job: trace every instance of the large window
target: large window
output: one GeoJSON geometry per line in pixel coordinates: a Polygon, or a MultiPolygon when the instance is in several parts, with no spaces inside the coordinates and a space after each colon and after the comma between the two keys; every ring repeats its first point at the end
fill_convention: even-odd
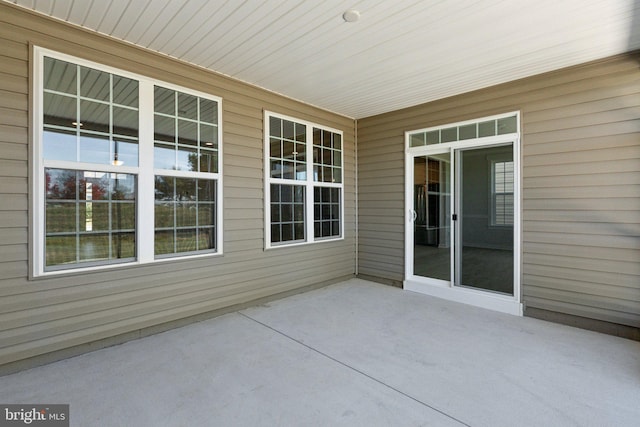
{"type": "Polygon", "coordinates": [[[343,145],[341,132],[298,119],[266,112],[265,117],[265,155],[266,247],[305,243],[343,238],[343,168],[342,161],[343,145]]]}
{"type": "Polygon", "coordinates": [[[220,222],[221,218],[220,127],[220,98],[214,97],[36,47],[34,90],[37,114],[33,115],[36,140],[34,152],[35,179],[33,184],[34,206],[34,275],[131,263],[148,263],[160,258],[202,255],[221,252],[220,222]]]}
{"type": "Polygon", "coordinates": [[[163,257],[185,252],[216,251],[216,175],[218,171],[218,106],[217,101],[158,86],[154,86],[154,167],[156,171],[155,180],[155,257],[163,257]]]}

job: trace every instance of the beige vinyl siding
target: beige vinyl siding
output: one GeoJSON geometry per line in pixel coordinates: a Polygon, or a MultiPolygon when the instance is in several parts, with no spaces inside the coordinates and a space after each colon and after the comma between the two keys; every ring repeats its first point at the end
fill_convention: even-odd
{"type": "Polygon", "coordinates": [[[359,197],[359,273],[391,280],[402,280],[404,264],[404,131],[462,121],[517,110],[522,111],[522,218],[522,287],[525,306],[638,327],[640,323],[640,73],[638,69],[640,54],[635,52],[481,90],[358,121],[359,197]]]}
{"type": "Polygon", "coordinates": [[[353,120],[257,88],[211,72],[80,29],[42,17],[0,2],[0,201],[0,365],[160,325],[169,322],[352,276],[355,268],[355,153],[353,120]],[[222,98],[224,213],[224,252],[222,256],[174,261],[29,280],[29,194],[28,177],[30,44],[39,46],[214,95],[222,98]],[[344,134],[345,217],[344,240],[264,251],[263,113],[265,109],[342,130],[344,134]]]}
{"type": "Polygon", "coordinates": [[[403,130],[393,130],[394,134],[390,134],[389,130],[380,127],[379,133],[370,134],[368,127],[377,125],[375,120],[366,119],[358,121],[358,250],[358,273],[397,282],[404,279],[404,167],[403,130]]]}

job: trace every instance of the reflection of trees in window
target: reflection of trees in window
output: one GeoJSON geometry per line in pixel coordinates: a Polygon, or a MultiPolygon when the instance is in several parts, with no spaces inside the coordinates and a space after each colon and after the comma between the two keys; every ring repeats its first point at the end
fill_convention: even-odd
{"type": "Polygon", "coordinates": [[[214,151],[205,150],[201,150],[200,155],[194,153],[188,155],[189,171],[195,171],[213,173],[217,172],[217,157],[214,151]]]}
{"type": "Polygon", "coordinates": [[[171,253],[198,251],[215,252],[219,239],[216,228],[220,136],[219,121],[219,98],[161,87],[162,83],[143,76],[125,77],[86,63],[78,64],[59,59],[51,52],[35,47],[35,61],[42,72],[36,82],[41,101],[37,114],[42,125],[37,131],[37,162],[43,166],[35,172],[40,196],[33,211],[45,213],[36,221],[34,242],[39,254],[34,264],[36,275],[66,268],[86,267],[135,260],[140,253],[142,263],[150,263],[155,239],[136,242],[137,215],[147,216],[156,210],[156,221],[161,221],[160,231],[171,237],[164,240],[171,253]],[[160,177],[156,181],[155,208],[152,200],[137,208],[137,174],[143,174],[144,191],[154,191],[149,187],[157,169],[166,169],[172,177],[160,177]],[[152,117],[152,129],[139,136],[140,117],[152,117]],[[153,146],[154,156],[139,157],[139,144],[153,146]],[[96,170],[85,170],[86,163],[97,163],[96,170]],[[138,100],[144,94],[144,103],[138,100]]]}
{"type": "Polygon", "coordinates": [[[218,173],[218,106],[216,101],[159,86],[154,86],[154,105],[155,135],[154,154],[155,168],[175,171],[171,176],[155,175],[155,256],[169,256],[191,252],[216,250],[216,191],[217,181],[213,175],[218,173]]]}
{"type": "MultiPolygon", "coordinates": [[[[87,200],[87,183],[91,183],[91,196],[90,200],[100,200],[106,198],[108,189],[108,182],[104,178],[88,180],[82,177],[77,177],[77,172],[70,170],[57,170],[54,172],[47,170],[46,177],[47,199],[75,199],[76,195],[82,200],[87,200]]],[[[114,199],[119,199],[124,197],[124,193],[121,189],[117,194],[121,196],[114,195],[114,199]]]]}
{"type": "Polygon", "coordinates": [[[136,218],[135,199],[135,175],[81,170],[55,169],[45,168],[46,196],[45,202],[46,216],[45,223],[46,265],[51,267],[84,262],[107,263],[116,260],[135,257],[135,222],[136,218]]]}
{"type": "Polygon", "coordinates": [[[169,169],[211,173],[218,173],[218,151],[217,102],[204,98],[161,87],[155,85],[154,92],[154,117],[155,165],[156,169],[169,169]]]}

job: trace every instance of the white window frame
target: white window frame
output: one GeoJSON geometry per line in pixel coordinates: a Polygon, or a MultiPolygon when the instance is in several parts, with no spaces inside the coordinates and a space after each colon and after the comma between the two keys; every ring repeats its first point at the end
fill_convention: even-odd
{"type": "Polygon", "coordinates": [[[345,144],[343,131],[305,120],[265,110],[264,115],[264,205],[264,230],[265,249],[283,248],[325,242],[344,240],[344,164],[345,144]],[[270,152],[270,117],[276,118],[306,125],[306,180],[297,180],[271,177],[270,152]],[[300,185],[305,187],[305,241],[278,242],[271,243],[271,184],[292,185],[300,185]],[[342,143],[341,150],[341,183],[315,181],[313,177],[313,128],[340,134],[342,143]],[[314,234],[314,191],[315,187],[327,187],[340,189],[340,232],[339,236],[333,236],[316,238],[314,234]]]}
{"type": "Polygon", "coordinates": [[[141,75],[37,46],[33,47],[33,75],[32,90],[33,98],[32,131],[33,139],[31,160],[31,201],[32,205],[31,226],[32,232],[30,240],[32,244],[30,274],[32,278],[127,267],[131,266],[222,255],[223,251],[223,183],[222,98],[141,75]],[[117,166],[103,164],[53,160],[44,160],[43,155],[43,129],[44,57],[57,59],[139,81],[139,122],[138,151],[139,161],[137,167],[123,165],[117,166]],[[136,209],[136,261],[99,265],[75,265],[69,268],[45,271],[45,201],[44,170],[50,168],[135,174],[137,178],[136,209]],[[154,89],[156,85],[217,102],[218,152],[218,173],[211,173],[154,169],[154,89]],[[216,181],[216,252],[191,253],[169,257],[156,258],[154,252],[154,221],[148,219],[154,217],[155,194],[155,175],[212,179],[216,181]]]}

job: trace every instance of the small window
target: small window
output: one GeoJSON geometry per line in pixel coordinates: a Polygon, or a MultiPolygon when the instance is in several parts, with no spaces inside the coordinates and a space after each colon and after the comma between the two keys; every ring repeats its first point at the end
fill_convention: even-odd
{"type": "Polygon", "coordinates": [[[271,184],[270,188],[271,196],[271,243],[306,241],[305,218],[305,198],[306,187],[302,185],[271,184]]]}
{"type": "Polygon", "coordinates": [[[160,258],[221,253],[220,219],[221,215],[220,132],[220,99],[146,78],[36,47],[36,68],[35,91],[37,98],[35,164],[39,166],[33,188],[35,212],[42,212],[34,218],[34,275],[127,263],[148,263],[160,258]],[[149,123],[144,130],[139,123],[149,123]]]}
{"type": "Polygon", "coordinates": [[[343,137],[342,132],[297,119],[269,113],[265,113],[265,131],[266,203],[266,247],[342,238],[343,228],[343,137]]]}
{"type": "Polygon", "coordinates": [[[492,201],[491,226],[513,226],[514,220],[514,165],[513,161],[491,161],[492,193],[492,201]]]}
{"type": "Polygon", "coordinates": [[[409,143],[409,147],[418,147],[437,144],[454,143],[471,139],[491,137],[499,135],[518,133],[519,117],[517,113],[511,113],[506,115],[496,116],[489,120],[464,122],[452,125],[439,126],[408,133],[409,143]]]}
{"type": "Polygon", "coordinates": [[[194,253],[202,251],[216,251],[216,181],[212,180],[184,177],[155,175],[155,224],[154,235],[155,243],[154,248],[156,257],[186,253],[194,253]]]}
{"type": "Polygon", "coordinates": [[[218,173],[217,102],[208,99],[157,86],[154,89],[154,168],[159,169],[212,173],[218,173]]]}

